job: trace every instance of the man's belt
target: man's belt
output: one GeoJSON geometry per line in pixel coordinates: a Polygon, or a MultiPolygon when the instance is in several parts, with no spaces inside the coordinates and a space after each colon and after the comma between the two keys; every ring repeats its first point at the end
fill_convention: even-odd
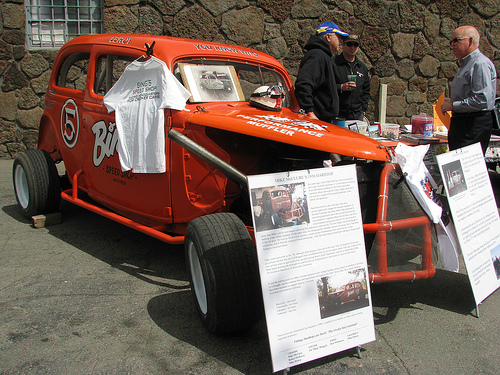
{"type": "Polygon", "coordinates": [[[472,118],[484,116],[489,115],[491,115],[492,111],[490,110],[486,111],[482,111],[470,112],[459,113],[453,112],[452,115],[453,118],[472,118]]]}

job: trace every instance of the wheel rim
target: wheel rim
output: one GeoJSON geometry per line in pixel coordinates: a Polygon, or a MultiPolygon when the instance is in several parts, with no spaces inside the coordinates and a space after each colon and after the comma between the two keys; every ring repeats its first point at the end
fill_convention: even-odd
{"type": "Polygon", "coordinates": [[[27,209],[29,202],[29,191],[26,173],[20,164],[16,166],[14,177],[15,179],[15,186],[16,194],[19,203],[23,209],[27,209]]]}
{"type": "Polygon", "coordinates": [[[188,247],[189,266],[191,271],[192,286],[194,290],[198,304],[200,309],[203,314],[207,314],[208,309],[207,306],[207,298],[205,286],[202,271],[200,262],[194,243],[190,241],[188,247]]]}

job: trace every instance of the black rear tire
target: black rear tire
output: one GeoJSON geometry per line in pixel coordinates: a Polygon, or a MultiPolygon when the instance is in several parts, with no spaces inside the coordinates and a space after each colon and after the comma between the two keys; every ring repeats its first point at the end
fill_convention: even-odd
{"type": "Polygon", "coordinates": [[[262,297],[255,246],[244,224],[236,215],[229,213],[218,213],[197,218],[189,223],[185,238],[186,261],[196,308],[205,327],[213,333],[226,333],[244,330],[259,320],[263,312],[262,297]]]}
{"type": "Polygon", "coordinates": [[[57,211],[59,207],[61,198],[60,181],[56,165],[46,150],[35,149],[22,152],[17,155],[13,165],[13,181],[16,199],[25,217],[30,218],[35,215],[51,213],[57,211]]]}

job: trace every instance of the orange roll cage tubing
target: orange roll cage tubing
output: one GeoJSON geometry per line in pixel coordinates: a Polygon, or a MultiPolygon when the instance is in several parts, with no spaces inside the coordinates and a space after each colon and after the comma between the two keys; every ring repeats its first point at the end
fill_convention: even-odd
{"type": "MultiPolygon", "coordinates": [[[[382,171],[380,180],[377,215],[376,223],[363,224],[364,233],[377,233],[376,241],[377,247],[377,273],[369,273],[369,280],[373,283],[391,282],[431,278],[435,272],[432,259],[431,220],[426,216],[419,216],[391,221],[387,221],[387,213],[389,182],[389,174],[394,171],[401,175],[401,170],[398,164],[387,164],[382,171]],[[423,248],[415,246],[410,250],[422,254],[422,269],[413,271],[400,271],[392,272],[388,271],[387,258],[387,231],[398,230],[422,226],[423,248]]],[[[83,174],[83,170],[79,170],[72,178],[72,189],[65,190],[60,194],[63,199],[136,230],[169,244],[182,244],[185,236],[171,236],[156,228],[146,226],[85,201],[78,198],[78,178],[83,174]]],[[[249,231],[253,236],[253,228],[249,227],[249,231]]]]}
{"type": "Polygon", "coordinates": [[[377,245],[377,273],[369,273],[369,278],[372,283],[390,282],[431,278],[435,272],[432,259],[431,220],[426,216],[413,217],[391,221],[387,221],[387,213],[389,182],[389,174],[394,171],[401,175],[402,172],[398,164],[392,163],[386,165],[381,174],[379,189],[378,206],[376,223],[364,224],[363,227],[365,233],[377,233],[376,241],[377,245]],[[422,248],[414,246],[413,251],[422,254],[421,270],[389,272],[387,264],[387,231],[410,228],[412,227],[422,227],[422,238],[423,244],[422,248]]]}

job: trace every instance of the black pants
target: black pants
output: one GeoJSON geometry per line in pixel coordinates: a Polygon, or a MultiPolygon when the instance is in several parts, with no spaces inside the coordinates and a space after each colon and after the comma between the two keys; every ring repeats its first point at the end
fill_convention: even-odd
{"type": "Polygon", "coordinates": [[[453,150],[467,146],[475,143],[480,142],[484,155],[488,146],[492,130],[493,117],[492,116],[492,111],[485,112],[480,112],[453,114],[448,135],[448,143],[450,150],[453,150]]]}
{"type": "Polygon", "coordinates": [[[338,117],[343,118],[344,118],[347,120],[363,120],[364,114],[363,110],[359,112],[341,112],[338,117]]]}

